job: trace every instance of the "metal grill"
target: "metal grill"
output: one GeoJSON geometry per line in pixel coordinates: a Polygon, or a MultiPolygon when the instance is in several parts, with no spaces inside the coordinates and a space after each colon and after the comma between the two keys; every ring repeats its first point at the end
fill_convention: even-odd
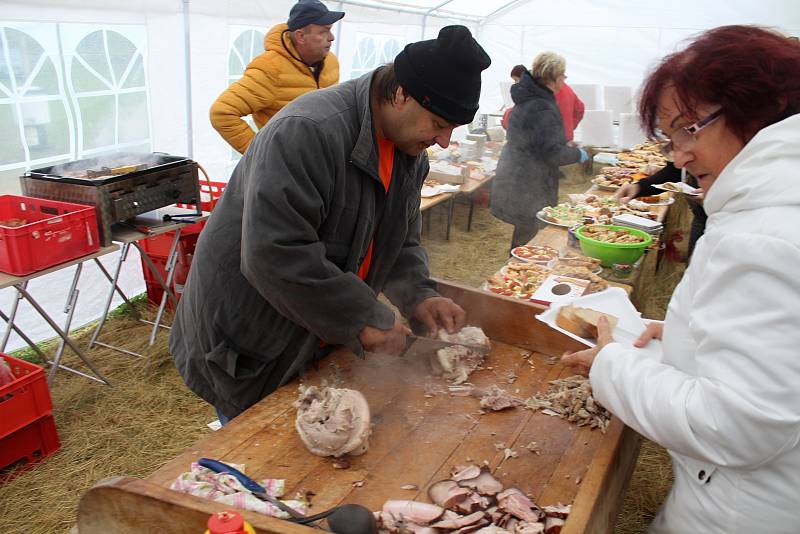
{"type": "Polygon", "coordinates": [[[99,237],[103,246],[111,245],[111,228],[112,224],[130,219],[140,214],[177,203],[199,204],[200,194],[197,163],[187,158],[162,154],[119,153],[110,158],[93,158],[75,161],[60,165],[32,170],[20,178],[23,192],[27,196],[92,205],[96,207],[98,222],[99,237]]]}

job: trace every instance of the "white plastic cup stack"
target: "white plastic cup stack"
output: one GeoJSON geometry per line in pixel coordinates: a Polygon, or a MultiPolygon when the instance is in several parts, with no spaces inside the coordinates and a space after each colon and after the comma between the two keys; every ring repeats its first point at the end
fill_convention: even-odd
{"type": "Polygon", "coordinates": [[[621,113],[631,113],[634,111],[633,90],[631,86],[604,86],[605,109],[613,111],[613,121],[619,121],[619,117],[621,113]]]}
{"type": "Polygon", "coordinates": [[[645,141],[646,137],[640,126],[639,119],[639,115],[635,113],[621,113],[619,117],[619,147],[629,149],[636,145],[645,141]]]}
{"type": "Polygon", "coordinates": [[[614,138],[612,124],[612,112],[604,110],[587,110],[581,123],[581,128],[582,132],[581,139],[581,144],[601,147],[612,146],[614,143],[614,138]]]}
{"type": "Polygon", "coordinates": [[[586,110],[603,110],[603,100],[601,94],[601,86],[597,84],[570,84],[570,86],[584,104],[586,110]]]}

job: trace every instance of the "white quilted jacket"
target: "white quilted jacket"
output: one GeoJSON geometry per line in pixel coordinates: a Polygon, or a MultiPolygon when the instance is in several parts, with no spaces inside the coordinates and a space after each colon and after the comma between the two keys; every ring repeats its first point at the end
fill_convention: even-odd
{"type": "Polygon", "coordinates": [[[796,115],[759,132],[728,165],[709,190],[704,204],[709,217],[705,235],[700,239],[690,265],[669,304],[660,359],[612,342],[597,355],[590,376],[596,398],[636,431],[669,449],[676,479],[670,495],[650,529],[650,533],[800,533],[800,297],[800,115],[796,115]]]}

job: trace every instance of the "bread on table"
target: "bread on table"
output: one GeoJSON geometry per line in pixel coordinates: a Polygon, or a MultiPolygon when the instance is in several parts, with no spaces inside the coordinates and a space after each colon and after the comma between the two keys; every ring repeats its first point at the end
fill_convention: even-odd
{"type": "Polygon", "coordinates": [[[598,330],[597,325],[600,318],[605,316],[612,331],[618,323],[618,319],[615,315],[608,314],[587,308],[578,307],[571,305],[560,307],[556,320],[556,325],[580,337],[587,338],[598,338],[598,330]]]}

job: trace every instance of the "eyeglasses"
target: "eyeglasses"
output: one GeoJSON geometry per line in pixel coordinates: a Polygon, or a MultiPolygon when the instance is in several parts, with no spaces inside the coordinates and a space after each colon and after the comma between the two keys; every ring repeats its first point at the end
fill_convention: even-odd
{"type": "Polygon", "coordinates": [[[697,140],[697,135],[700,131],[714,122],[722,115],[722,107],[716,111],[688,126],[678,129],[668,136],[661,130],[656,130],[656,136],[661,145],[660,149],[663,154],[670,157],[676,148],[682,150],[689,150],[693,147],[697,140]]]}

